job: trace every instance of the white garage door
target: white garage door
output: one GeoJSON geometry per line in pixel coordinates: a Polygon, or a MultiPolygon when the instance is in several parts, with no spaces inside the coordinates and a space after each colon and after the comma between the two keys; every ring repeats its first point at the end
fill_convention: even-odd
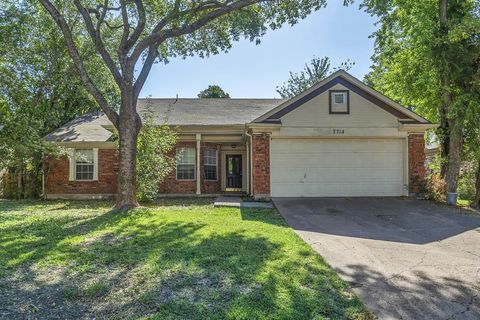
{"type": "Polygon", "coordinates": [[[403,166],[404,160],[403,153],[403,140],[398,139],[272,139],[271,146],[271,193],[273,197],[299,197],[372,196],[399,196],[403,194],[403,166]]]}

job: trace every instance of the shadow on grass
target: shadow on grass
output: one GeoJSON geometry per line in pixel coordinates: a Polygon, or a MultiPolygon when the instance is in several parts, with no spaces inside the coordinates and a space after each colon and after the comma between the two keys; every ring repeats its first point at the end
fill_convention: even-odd
{"type": "MultiPolygon", "coordinates": [[[[15,223],[2,229],[0,237],[2,261],[0,266],[4,271],[4,277],[0,281],[0,318],[24,318],[32,316],[39,318],[133,318],[145,316],[161,319],[242,319],[263,318],[304,319],[318,317],[345,319],[362,310],[362,305],[354,298],[345,293],[345,286],[324,263],[322,258],[305,249],[303,258],[312,260],[299,269],[299,256],[291,256],[284,244],[241,230],[210,230],[207,222],[200,219],[178,220],[161,217],[147,207],[124,213],[80,214],[61,215],[47,219],[33,219],[27,224],[15,223]]],[[[241,209],[242,218],[280,226],[285,226],[282,218],[270,210],[241,209]]],[[[167,201],[170,206],[185,205],[183,200],[179,203],[167,201]]],[[[75,202],[64,209],[75,209],[79,203],[75,202]]]]}

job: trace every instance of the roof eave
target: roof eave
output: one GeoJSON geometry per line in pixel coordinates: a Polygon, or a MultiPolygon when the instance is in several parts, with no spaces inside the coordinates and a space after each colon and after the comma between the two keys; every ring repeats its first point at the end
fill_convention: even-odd
{"type": "Polygon", "coordinates": [[[434,129],[438,128],[440,126],[438,124],[428,123],[400,123],[399,131],[414,132],[419,132],[423,133],[427,130],[434,129]]]}

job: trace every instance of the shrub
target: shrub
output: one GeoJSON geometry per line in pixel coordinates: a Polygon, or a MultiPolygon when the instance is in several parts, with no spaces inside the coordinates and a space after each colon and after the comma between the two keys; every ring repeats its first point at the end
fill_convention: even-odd
{"type": "Polygon", "coordinates": [[[425,180],[425,188],[426,190],[425,195],[427,199],[430,199],[439,202],[445,202],[446,188],[446,182],[439,174],[435,173],[430,174],[425,180]]]}
{"type": "Polygon", "coordinates": [[[458,183],[457,191],[459,199],[466,200],[470,202],[474,201],[476,191],[475,187],[476,175],[476,166],[474,161],[463,161],[461,166],[460,175],[458,183]]]}
{"type": "Polygon", "coordinates": [[[147,111],[144,115],[144,125],[140,131],[137,146],[137,196],[140,201],[150,201],[156,198],[160,184],[163,180],[174,168],[176,160],[174,156],[170,156],[169,153],[175,146],[177,138],[177,134],[176,130],[171,128],[165,124],[159,126],[155,123],[153,112],[147,111]]]}

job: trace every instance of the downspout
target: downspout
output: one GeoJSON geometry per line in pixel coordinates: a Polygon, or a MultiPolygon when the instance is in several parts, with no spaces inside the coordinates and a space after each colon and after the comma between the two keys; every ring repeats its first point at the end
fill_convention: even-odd
{"type": "Polygon", "coordinates": [[[249,195],[253,195],[253,154],[252,149],[253,139],[252,135],[248,133],[247,126],[246,124],[245,126],[245,135],[250,138],[249,149],[249,164],[250,168],[249,173],[249,185],[248,187],[249,195]]]}

